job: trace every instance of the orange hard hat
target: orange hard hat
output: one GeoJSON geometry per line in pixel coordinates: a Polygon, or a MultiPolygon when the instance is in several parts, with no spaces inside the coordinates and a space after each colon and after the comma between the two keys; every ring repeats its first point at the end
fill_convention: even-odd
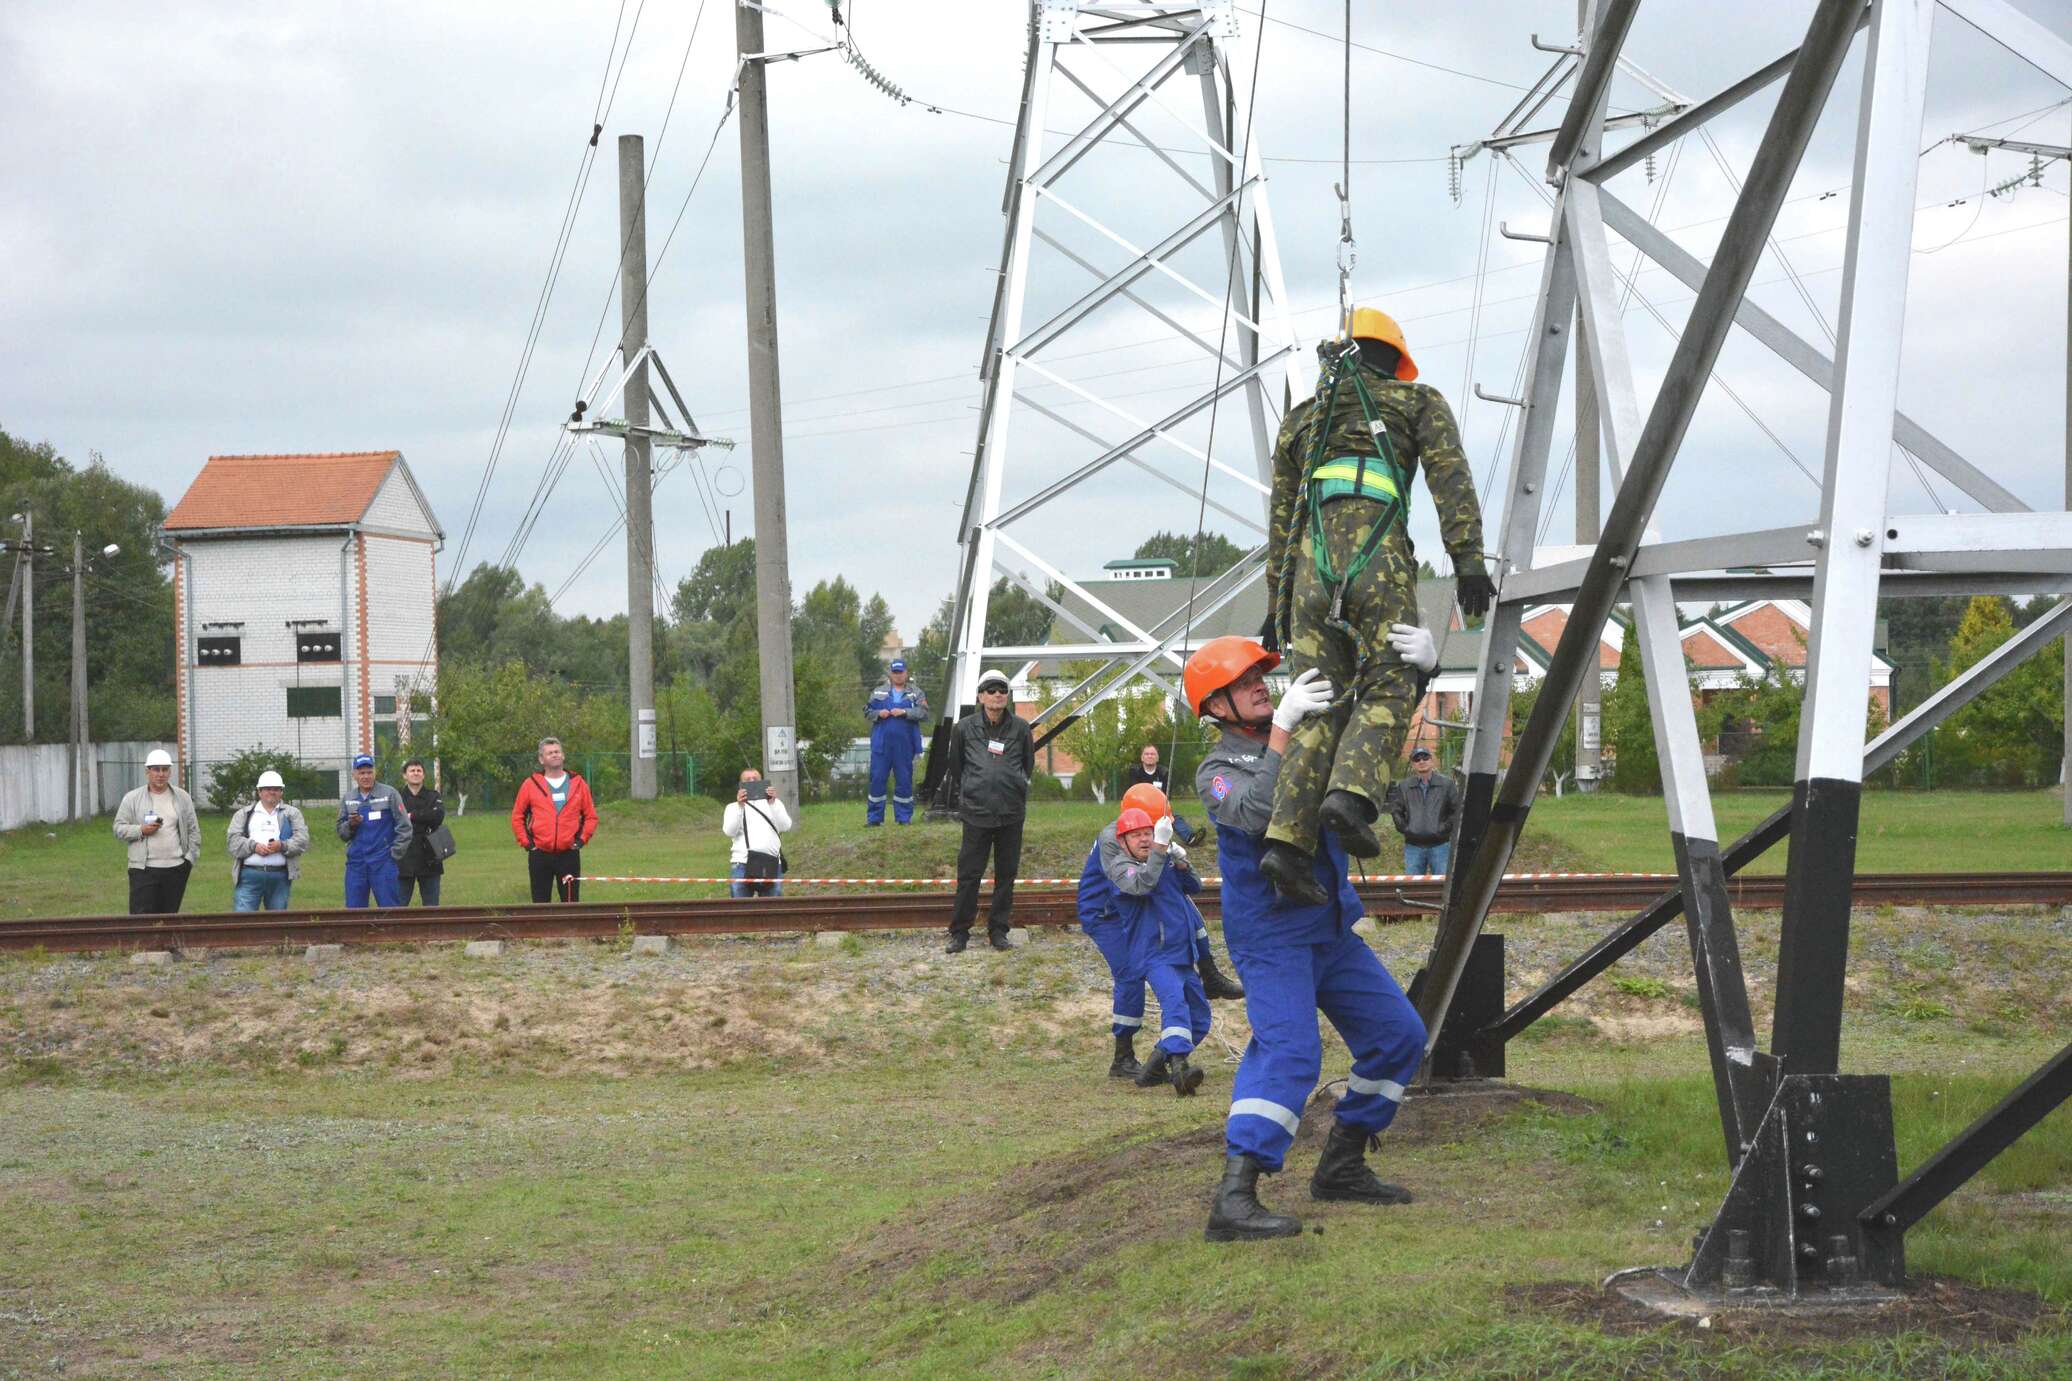
{"type": "Polygon", "coordinates": [[[1203,715],[1206,698],[1236,682],[1255,666],[1270,670],[1281,663],[1280,655],[1268,650],[1256,640],[1236,635],[1226,635],[1209,640],[1190,657],[1183,670],[1183,685],[1188,703],[1197,716],[1203,715]]]}
{"type": "Polygon", "coordinates": [[[1169,802],[1164,792],[1150,783],[1140,783],[1129,787],[1121,797],[1120,804],[1125,809],[1133,807],[1141,809],[1155,821],[1170,813],[1169,802]]]}
{"type": "Polygon", "coordinates": [[[1418,379],[1419,371],[1407,348],[1407,343],[1400,326],[1391,316],[1375,308],[1361,307],[1352,312],[1350,335],[1356,339],[1371,339],[1391,345],[1399,352],[1399,359],[1395,375],[1398,380],[1408,382],[1418,379]]]}
{"type": "Polygon", "coordinates": [[[1119,816],[1116,828],[1118,837],[1141,830],[1148,830],[1154,828],[1154,821],[1147,812],[1137,806],[1125,806],[1119,816]]]}

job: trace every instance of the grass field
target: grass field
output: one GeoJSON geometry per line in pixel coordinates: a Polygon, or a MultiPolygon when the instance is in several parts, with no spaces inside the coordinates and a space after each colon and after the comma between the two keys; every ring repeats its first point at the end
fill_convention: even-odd
{"type": "MultiPolygon", "coordinates": [[[[321,965],[259,952],[147,971],[114,956],[0,956],[0,1375],[994,1376],[2049,1376],[2072,1370],[2072,1108],[2060,1109],[1908,1237],[1920,1303],[1872,1325],[1779,1326],[1723,1316],[1707,1329],[1642,1322],[1605,1306],[1596,1282],[1623,1266],[1679,1263],[1725,1189],[1725,1166],[1683,938],[1672,927],[1512,1047],[1513,1082],[1552,1093],[1491,1108],[1414,1098],[1383,1144],[1381,1167],[1420,1198],[1392,1211],[1309,1203],[1304,1186],[1327,1115],[1313,1109],[1288,1166],[1262,1193],[1314,1229],[1302,1238],[1235,1248],[1200,1241],[1236,1052],[1248,1035],[1241,1004],[1216,1004],[1203,1096],[1187,1101],[1106,1080],[1106,971],[1076,934],[1040,933],[1016,954],[946,956],[923,934],[851,936],[834,949],[777,937],[698,940],[661,957],[634,957],[622,943],[526,944],[487,964],[445,947],[357,949],[321,965]]],[[[2062,1045],[2072,1021],[2072,934],[2055,911],[1952,914],[1881,907],[1856,916],[1843,1065],[1893,1074],[1902,1169],[1916,1164],[2062,1045]]],[[[2066,867],[2055,795],[1870,798],[1862,867],[2066,867]],[[1954,819],[1989,851],[1948,859],[1954,819]]],[[[121,859],[104,825],[0,837],[12,914],[121,909],[121,859]]],[[[794,849],[799,871],[931,875],[949,870],[955,830],[860,831],[855,805],[809,810],[794,849]]],[[[715,872],[724,859],[713,806],[609,806],[591,870],[715,872]]],[[[1546,801],[1534,817],[1536,861],[1659,869],[1649,802],[1546,801]]],[[[496,819],[463,821],[449,897],[517,900],[523,864],[496,819]]],[[[1585,947],[1606,918],[1505,917],[1514,990],[1585,947]]],[[[1031,829],[1031,874],[1074,865],[1106,808],[1047,807],[1031,829]]],[[[1759,1029],[1767,1031],[1777,919],[1739,917],[1759,1029]]],[[[1429,923],[1386,926],[1372,943],[1406,979],[1431,943],[1429,923]]],[[[1773,808],[1768,796],[1721,799],[1727,833],[1773,808]]],[[[196,878],[190,909],[226,902],[228,878],[211,866],[196,878]]],[[[336,848],[305,872],[303,897],[337,889],[336,848]]],[[[1326,1078],[1343,1074],[1346,1056],[1327,1031],[1326,1078]]]]}
{"type": "MultiPolygon", "coordinates": [[[[1865,797],[1857,866],[1865,872],[2072,869],[2072,832],[2063,828],[2057,792],[1869,793],[1865,797]]],[[[124,855],[105,820],[0,833],[0,917],[121,913],[128,905],[124,855]]],[[[1673,872],[1662,801],[1604,794],[1543,800],[1534,810],[1517,867],[1673,872]]],[[[717,876],[726,873],[728,841],[718,832],[719,805],[700,797],[645,803],[606,803],[603,828],[583,856],[586,872],[599,875],[717,876]]],[[[802,876],[953,876],[958,833],[954,823],[862,831],[860,802],[809,806],[786,844],[792,871],[802,876]]],[[[524,860],[500,813],[451,819],[460,852],[448,863],[443,898],[449,904],[520,902],[528,897],[524,860]]],[[[1113,807],[1089,803],[1044,803],[1031,812],[1024,852],[1023,875],[1076,877],[1092,835],[1112,818],[1113,807]]],[[[342,900],[343,847],[331,833],[330,816],[310,820],[317,842],[303,864],[296,905],[336,905],[342,900]]],[[[229,910],[231,882],[223,841],[227,818],[203,816],[204,851],[187,893],[186,911],[229,910]]],[[[1789,800],[1788,792],[1722,792],[1715,801],[1723,841],[1733,839],[1789,800]]],[[[622,887],[611,896],[721,895],[723,887],[622,887]]],[[[1400,868],[1400,846],[1387,830],[1376,872],[1400,868]]],[[[1757,863],[1757,871],[1783,871],[1788,851],[1780,845],[1757,863]]],[[[601,884],[585,896],[606,896],[601,884]]]]}

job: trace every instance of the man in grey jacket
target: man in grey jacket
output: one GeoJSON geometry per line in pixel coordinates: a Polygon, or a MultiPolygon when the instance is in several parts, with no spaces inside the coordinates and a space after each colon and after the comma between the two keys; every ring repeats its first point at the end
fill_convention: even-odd
{"type": "Polygon", "coordinates": [[[301,810],[284,801],[284,782],[278,771],[263,771],[256,782],[256,800],[234,812],[227,831],[228,854],[232,860],[234,911],[287,910],[293,883],[299,875],[299,860],[312,840],[301,810]]]}
{"type": "Polygon", "coordinates": [[[1451,840],[1459,809],[1459,797],[1451,778],[1437,774],[1431,750],[1421,746],[1411,752],[1412,778],[1392,784],[1386,800],[1396,827],[1405,840],[1405,873],[1415,875],[1445,876],[1448,868],[1451,840]]]}
{"type": "Polygon", "coordinates": [[[153,749],[146,758],[146,784],[128,791],[119,806],[113,822],[113,834],[127,844],[129,885],[129,914],[174,914],[180,910],[191,869],[201,850],[197,813],[191,795],[171,782],[172,758],[165,749],[153,749]]]}
{"type": "Polygon", "coordinates": [[[957,889],[946,954],[965,951],[977,912],[978,889],[990,853],[994,868],[994,885],[988,915],[989,942],[996,951],[1014,948],[1008,937],[1013,888],[1019,864],[1027,799],[1034,766],[1034,740],[1027,723],[1013,712],[1009,679],[999,670],[986,670],[977,685],[979,709],[960,720],[950,736],[946,778],[956,780],[963,833],[958,856],[957,889]]]}

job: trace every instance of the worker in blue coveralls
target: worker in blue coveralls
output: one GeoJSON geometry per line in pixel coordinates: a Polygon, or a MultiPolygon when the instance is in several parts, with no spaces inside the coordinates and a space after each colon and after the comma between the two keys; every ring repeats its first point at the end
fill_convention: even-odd
{"type": "MultiPolygon", "coordinates": [[[[1102,828],[1085,861],[1077,893],[1077,906],[1082,930],[1093,940],[1109,967],[1113,981],[1111,1022],[1114,1050],[1108,1077],[1136,1079],[1143,1071],[1133,1045],[1144,1018],[1145,967],[1135,949],[1137,938],[1119,903],[1119,887],[1125,878],[1144,876],[1141,861],[1133,859],[1117,836],[1117,822],[1102,828]]],[[[1227,978],[1216,964],[1200,912],[1189,903],[1194,944],[1191,958],[1207,999],[1243,998],[1243,989],[1227,978]]],[[[1163,792],[1143,783],[1124,792],[1121,807],[1142,809],[1155,825],[1168,820],[1178,829],[1163,792]]],[[[1185,863],[1185,850],[1175,843],[1169,846],[1175,859],[1185,863]]]]}
{"type": "MultiPolygon", "coordinates": [[[[1321,830],[1310,870],[1327,899],[1316,906],[1286,901],[1260,870],[1276,782],[1291,733],[1307,716],[1331,712],[1332,690],[1313,667],[1294,678],[1276,708],[1263,678],[1281,659],[1250,638],[1213,638],[1190,658],[1182,675],[1188,702],[1198,715],[1221,725],[1222,741],[1203,759],[1196,781],[1216,829],[1225,939],[1247,993],[1246,1006],[1253,1033],[1234,1080],[1224,1169],[1204,1234],[1212,1242],[1299,1235],[1298,1218],[1271,1212],[1257,1200],[1258,1176],[1279,1172],[1322,1068],[1317,1012],[1329,1019],[1352,1053],[1352,1068],[1309,1188],[1313,1199],[1386,1205],[1410,1202],[1409,1191],[1382,1181],[1366,1166],[1364,1154],[1393,1119],[1422,1058],[1426,1029],[1401,989],[1353,927],[1364,911],[1348,879],[1346,850],[1331,829],[1321,830]]],[[[1390,647],[1427,676],[1438,661],[1429,631],[1399,623],[1389,632],[1390,647]]]]}
{"type": "Polygon", "coordinates": [[[355,786],[340,803],[335,833],[346,843],[345,903],[348,908],[365,908],[370,902],[384,908],[402,905],[397,862],[409,848],[414,832],[399,792],[394,787],[376,782],[374,759],[364,753],[351,760],[355,786]]]}
{"type": "Polygon", "coordinates": [[[864,709],[871,741],[866,827],[883,824],[889,772],[895,823],[909,825],[913,814],[913,763],[924,747],[923,725],[928,717],[927,698],[919,687],[909,686],[906,662],[895,658],[888,667],[888,680],[872,690],[864,709]]]}
{"type": "Polygon", "coordinates": [[[1199,891],[1202,884],[1171,841],[1173,827],[1170,815],[1156,822],[1140,807],[1124,806],[1114,826],[1120,853],[1111,880],[1114,890],[1113,906],[1129,944],[1124,968],[1139,986],[1148,983],[1159,1000],[1160,1037],[1134,1079],[1139,1088],[1170,1084],[1178,1096],[1192,1096],[1203,1080],[1203,1071],[1189,1064],[1188,1056],[1210,1029],[1211,1013],[1199,978],[1193,969],[1198,913],[1188,898],[1199,891]]]}

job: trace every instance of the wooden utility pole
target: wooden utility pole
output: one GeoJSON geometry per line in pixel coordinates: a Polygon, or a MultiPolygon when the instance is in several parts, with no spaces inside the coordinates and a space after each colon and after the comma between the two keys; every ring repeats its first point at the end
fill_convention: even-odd
{"type": "MultiPolygon", "coordinates": [[[[650,423],[648,372],[644,361],[627,378],[622,394],[628,428],[624,440],[624,480],[627,547],[630,742],[629,789],[633,800],[649,800],[657,797],[656,740],[653,658],[653,545],[651,440],[643,431],[650,423]]],[[[645,179],[643,141],[637,134],[619,137],[619,196],[622,242],[620,292],[622,311],[621,364],[631,366],[648,344],[644,196],[645,179]]]]}
{"type": "Polygon", "coordinates": [[[85,560],[82,535],[75,533],[73,552],[70,691],[71,695],[70,733],[70,769],[68,785],[68,819],[79,819],[93,812],[94,806],[90,775],[93,769],[88,716],[85,607],[83,585],[85,560]]]}
{"type": "Polygon", "coordinates": [[[737,51],[742,60],[738,79],[749,386],[752,441],[759,649],[764,775],[795,812],[799,803],[783,456],[766,79],[762,9],[749,3],[736,7],[737,51]]]}
{"type": "Polygon", "coordinates": [[[34,691],[34,565],[33,513],[25,508],[22,518],[22,577],[21,664],[24,743],[35,742],[34,691]]]}

